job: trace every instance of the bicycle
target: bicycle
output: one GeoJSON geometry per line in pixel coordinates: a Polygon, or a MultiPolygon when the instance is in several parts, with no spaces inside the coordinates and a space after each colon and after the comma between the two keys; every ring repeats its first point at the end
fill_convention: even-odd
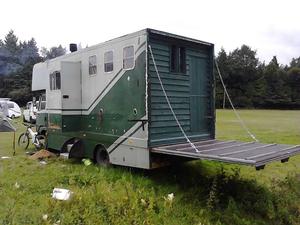
{"type": "Polygon", "coordinates": [[[34,145],[37,150],[38,150],[42,149],[46,147],[46,139],[45,135],[38,134],[38,132],[34,132],[31,128],[35,126],[34,125],[28,124],[23,123],[23,124],[26,128],[26,131],[19,136],[18,141],[18,146],[24,149],[25,150],[28,148],[29,144],[29,142],[30,138],[33,145],[34,145]]]}

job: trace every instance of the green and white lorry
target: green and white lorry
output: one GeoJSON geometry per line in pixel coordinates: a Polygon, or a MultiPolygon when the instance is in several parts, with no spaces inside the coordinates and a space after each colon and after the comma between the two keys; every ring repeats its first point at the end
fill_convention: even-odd
{"type": "Polygon", "coordinates": [[[68,153],[69,157],[90,158],[101,164],[111,164],[150,169],[166,164],[175,159],[204,159],[251,165],[261,169],[268,162],[275,160],[287,161],[290,156],[300,151],[300,146],[290,146],[263,144],[255,142],[221,141],[215,140],[215,119],[214,94],[215,87],[214,72],[214,45],[210,43],[151,29],[146,29],[127,35],[50,60],[35,65],[33,70],[32,91],[45,90],[46,96],[46,107],[38,112],[36,124],[39,131],[47,135],[48,148],[63,153],[68,153]]]}

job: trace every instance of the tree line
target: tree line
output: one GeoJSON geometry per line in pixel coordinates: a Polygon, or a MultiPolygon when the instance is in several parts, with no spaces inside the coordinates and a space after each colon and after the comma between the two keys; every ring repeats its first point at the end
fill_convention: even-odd
{"type": "MultiPolygon", "coordinates": [[[[292,59],[289,65],[280,65],[275,55],[268,64],[262,62],[258,59],[256,51],[245,45],[242,46],[228,53],[223,49],[221,49],[216,58],[226,87],[233,102],[238,108],[262,108],[293,109],[300,108],[300,57],[292,59]]],[[[216,70],[215,69],[216,83],[216,107],[230,107],[228,100],[224,96],[224,90],[216,70]]]]}
{"type": "MultiPolygon", "coordinates": [[[[293,109],[300,108],[300,57],[292,59],[289,65],[281,65],[277,60],[276,55],[268,64],[260,61],[255,50],[245,44],[240,47],[228,53],[222,48],[216,57],[223,79],[234,104],[239,108],[272,108],[293,109]]],[[[0,97],[6,97],[11,98],[19,104],[24,105],[33,98],[31,90],[32,69],[34,64],[62,55],[66,54],[66,49],[60,45],[49,49],[42,47],[40,51],[34,38],[27,41],[20,41],[12,29],[0,42],[0,97]]],[[[219,76],[215,69],[216,85],[216,108],[226,107],[230,107],[228,101],[224,96],[224,90],[221,84],[219,76]]]]}
{"type": "Polygon", "coordinates": [[[40,51],[34,38],[27,41],[19,41],[13,30],[10,30],[3,40],[0,39],[0,97],[10,98],[17,103],[23,107],[28,101],[32,100],[33,94],[31,91],[31,87],[32,71],[34,64],[62,55],[66,54],[66,49],[60,45],[57,47],[53,47],[49,49],[42,47],[40,51]]]}

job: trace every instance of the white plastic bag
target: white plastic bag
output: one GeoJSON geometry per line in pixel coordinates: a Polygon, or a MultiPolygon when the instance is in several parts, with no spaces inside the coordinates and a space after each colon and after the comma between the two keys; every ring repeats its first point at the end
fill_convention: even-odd
{"type": "Polygon", "coordinates": [[[55,188],[53,189],[52,198],[59,200],[66,200],[70,199],[71,196],[73,192],[69,191],[71,190],[59,188],[55,188]]]}

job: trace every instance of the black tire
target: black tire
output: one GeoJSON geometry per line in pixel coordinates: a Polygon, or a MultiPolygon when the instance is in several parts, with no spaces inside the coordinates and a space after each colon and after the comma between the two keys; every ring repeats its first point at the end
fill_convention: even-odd
{"type": "Polygon", "coordinates": [[[37,135],[36,138],[39,142],[40,144],[41,145],[37,146],[36,147],[37,150],[46,149],[47,144],[47,140],[45,135],[37,135]]]}
{"type": "Polygon", "coordinates": [[[24,149],[25,150],[28,148],[29,144],[29,138],[28,134],[24,133],[23,133],[19,136],[18,141],[18,145],[19,147],[24,149]]]}
{"type": "Polygon", "coordinates": [[[15,117],[15,115],[13,113],[11,116],[11,119],[14,119],[15,117]]]}
{"type": "Polygon", "coordinates": [[[23,118],[23,122],[26,122],[25,117],[24,115],[23,118]]]}
{"type": "Polygon", "coordinates": [[[97,148],[95,152],[94,159],[95,163],[98,165],[106,167],[110,165],[110,161],[108,152],[103,148],[97,148]]]}

